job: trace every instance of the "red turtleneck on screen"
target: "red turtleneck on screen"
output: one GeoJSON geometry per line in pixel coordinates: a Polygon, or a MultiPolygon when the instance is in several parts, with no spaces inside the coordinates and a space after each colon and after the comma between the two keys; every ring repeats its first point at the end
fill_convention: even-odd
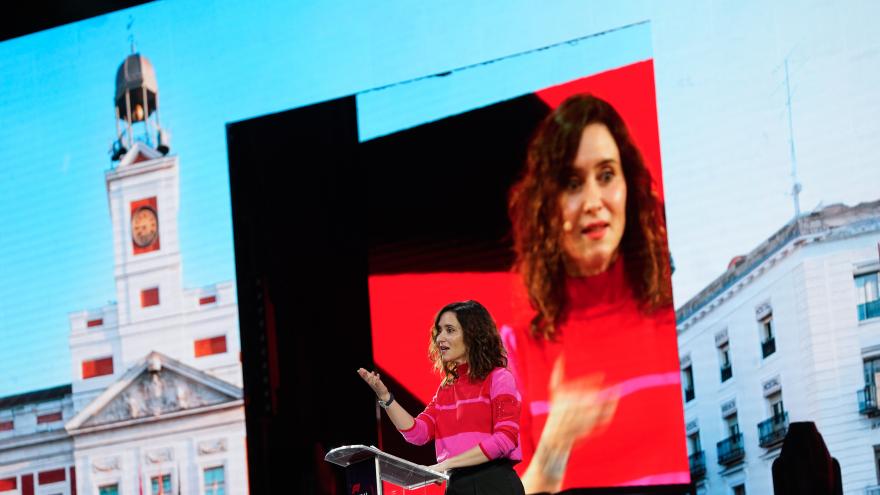
{"type": "Polygon", "coordinates": [[[530,336],[527,323],[503,328],[502,334],[511,359],[511,369],[516,375],[523,395],[522,434],[523,462],[516,469],[523,473],[536,449],[550,409],[550,377],[557,360],[564,356],[564,381],[591,376],[601,382],[602,393],[618,397],[617,408],[609,424],[576,442],[569,458],[562,488],[635,485],[686,484],[690,481],[686,449],[674,313],[672,306],[647,314],[642,312],[625,277],[623,261],[618,259],[606,272],[596,276],[566,279],[566,290],[570,305],[557,327],[558,337],[552,342],[530,336]]]}

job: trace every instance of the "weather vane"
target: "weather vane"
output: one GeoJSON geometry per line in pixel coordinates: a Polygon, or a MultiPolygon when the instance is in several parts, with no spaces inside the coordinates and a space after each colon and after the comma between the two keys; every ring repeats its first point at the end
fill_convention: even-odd
{"type": "Polygon", "coordinates": [[[134,22],[134,18],[133,15],[129,15],[129,18],[126,27],[127,32],[128,30],[128,40],[130,44],[131,54],[135,54],[135,49],[134,36],[132,31],[132,27],[134,22]]]}

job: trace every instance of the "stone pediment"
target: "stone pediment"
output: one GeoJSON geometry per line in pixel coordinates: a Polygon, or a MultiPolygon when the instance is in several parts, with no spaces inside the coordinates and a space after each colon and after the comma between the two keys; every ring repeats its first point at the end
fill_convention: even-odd
{"type": "Polygon", "coordinates": [[[157,419],[171,415],[175,416],[208,407],[241,402],[243,390],[206,373],[183,364],[154,351],[97,397],[66,425],[68,431],[98,427],[141,420],[157,419]]]}
{"type": "Polygon", "coordinates": [[[132,148],[126,152],[119,162],[119,167],[124,167],[138,163],[143,161],[147,161],[163,157],[163,155],[158,151],[139,141],[136,140],[132,148]]]}

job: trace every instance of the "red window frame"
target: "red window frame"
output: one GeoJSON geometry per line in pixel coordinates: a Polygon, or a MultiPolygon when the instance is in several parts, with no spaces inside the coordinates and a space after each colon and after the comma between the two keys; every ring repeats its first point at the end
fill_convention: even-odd
{"type": "Polygon", "coordinates": [[[143,289],[140,294],[141,306],[143,308],[157,306],[160,304],[160,296],[158,287],[152,287],[154,288],[143,289]]]}
{"type": "Polygon", "coordinates": [[[201,339],[194,341],[194,353],[196,358],[210,355],[221,354],[227,352],[226,336],[224,335],[201,339]]]}
{"type": "Polygon", "coordinates": [[[87,379],[101,376],[112,375],[114,371],[113,366],[113,357],[105,357],[83,361],[82,364],[82,371],[83,379],[87,379]]]}

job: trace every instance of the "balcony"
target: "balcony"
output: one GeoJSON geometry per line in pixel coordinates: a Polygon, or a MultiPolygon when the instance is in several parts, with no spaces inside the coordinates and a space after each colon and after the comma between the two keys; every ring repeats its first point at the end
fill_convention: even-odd
{"type": "Polygon", "coordinates": [[[776,349],[775,344],[775,337],[771,337],[761,343],[762,355],[763,358],[766,358],[774,353],[776,349]]]}
{"type": "Polygon", "coordinates": [[[870,486],[865,488],[865,495],[880,495],[880,486],[870,486]]]}
{"type": "Polygon", "coordinates": [[[761,447],[768,448],[782,442],[787,432],[788,424],[788,415],[786,411],[780,414],[776,414],[772,417],[758,424],[759,436],[759,444],[761,447]]]}
{"type": "Polygon", "coordinates": [[[732,366],[729,362],[728,364],[722,366],[720,370],[721,380],[722,383],[731,378],[732,376],[732,366]]]}
{"type": "Polygon", "coordinates": [[[727,466],[740,462],[743,458],[745,453],[742,433],[737,433],[717,443],[718,459],[719,464],[727,466]]]}
{"type": "Polygon", "coordinates": [[[869,385],[857,391],[859,406],[859,413],[872,417],[880,415],[880,408],[878,408],[876,386],[869,385]]]}
{"type": "Polygon", "coordinates": [[[858,305],[858,317],[859,321],[865,320],[871,318],[880,317],[880,300],[875,300],[858,305]]]}
{"type": "Polygon", "coordinates": [[[689,456],[689,461],[690,473],[692,481],[697,481],[703,479],[706,473],[706,467],[705,452],[701,450],[689,456]]]}
{"type": "Polygon", "coordinates": [[[685,402],[689,402],[695,398],[695,391],[693,387],[688,387],[690,388],[686,388],[684,392],[685,396],[685,402]]]}

